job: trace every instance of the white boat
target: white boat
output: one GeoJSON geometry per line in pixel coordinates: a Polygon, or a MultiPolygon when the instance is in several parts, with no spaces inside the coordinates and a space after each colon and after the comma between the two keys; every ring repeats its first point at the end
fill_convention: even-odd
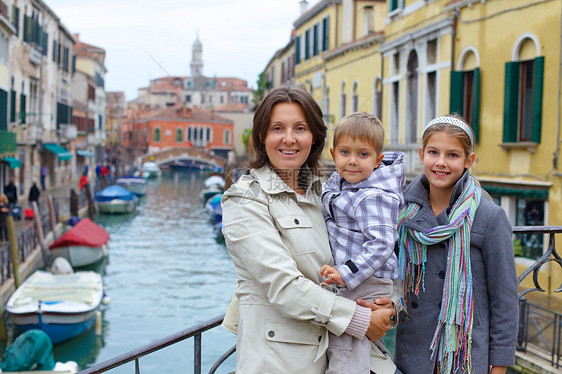
{"type": "Polygon", "coordinates": [[[148,161],[143,164],[141,170],[144,172],[148,172],[149,174],[149,178],[160,177],[161,175],[161,171],[157,163],[156,163],[152,161],[148,161]]]}
{"type": "Polygon", "coordinates": [[[138,196],[142,196],[145,195],[148,188],[148,185],[145,178],[141,176],[124,176],[116,179],[116,184],[121,186],[138,196]]]}
{"type": "Polygon", "coordinates": [[[121,186],[116,185],[112,185],[95,194],[95,200],[99,213],[130,213],[135,211],[138,200],[137,196],[121,186]]]}
{"type": "Polygon", "coordinates": [[[92,221],[88,218],[83,218],[74,226],[63,234],[54,242],[49,246],[50,252],[54,257],[64,257],[75,268],[93,264],[102,259],[107,253],[107,246],[109,239],[109,235],[106,230],[92,221]]]}
{"type": "Polygon", "coordinates": [[[84,271],[67,274],[55,274],[38,270],[20,285],[9,299],[6,305],[6,310],[11,320],[21,332],[33,329],[39,329],[45,332],[54,344],[73,338],[90,329],[94,324],[97,311],[103,297],[103,285],[101,275],[92,271],[84,271]]]}

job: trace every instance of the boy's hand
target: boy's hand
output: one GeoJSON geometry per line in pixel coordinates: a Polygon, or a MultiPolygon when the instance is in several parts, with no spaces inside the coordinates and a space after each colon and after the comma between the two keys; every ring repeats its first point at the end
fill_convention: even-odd
{"type": "Polygon", "coordinates": [[[330,284],[335,284],[343,286],[346,286],[346,284],[337,270],[337,269],[331,266],[327,265],[323,265],[321,269],[320,270],[320,275],[326,279],[327,280],[323,283],[330,284]]]}

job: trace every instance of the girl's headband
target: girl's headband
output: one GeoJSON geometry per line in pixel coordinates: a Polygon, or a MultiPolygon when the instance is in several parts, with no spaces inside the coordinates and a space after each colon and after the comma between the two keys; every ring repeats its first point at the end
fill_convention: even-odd
{"type": "Polygon", "coordinates": [[[474,146],[474,141],[472,132],[469,126],[463,121],[457,118],[449,116],[444,116],[435,118],[426,125],[422,134],[422,138],[427,130],[432,126],[438,124],[447,124],[459,127],[461,129],[467,134],[470,140],[471,150],[474,146]]]}

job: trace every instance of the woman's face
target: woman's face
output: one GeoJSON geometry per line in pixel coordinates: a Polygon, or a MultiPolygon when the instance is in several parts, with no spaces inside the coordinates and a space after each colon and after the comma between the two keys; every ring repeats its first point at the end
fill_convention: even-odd
{"type": "Polygon", "coordinates": [[[293,170],[299,170],[306,161],[310,153],[313,142],[313,135],[308,125],[303,111],[300,105],[295,103],[278,103],[273,108],[265,140],[265,148],[270,163],[276,169],[288,171],[293,170]]]}

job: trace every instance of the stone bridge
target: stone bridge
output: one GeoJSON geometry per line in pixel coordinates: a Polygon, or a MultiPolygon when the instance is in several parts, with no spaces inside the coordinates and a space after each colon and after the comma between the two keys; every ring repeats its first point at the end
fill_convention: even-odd
{"type": "Polygon", "coordinates": [[[171,148],[161,151],[144,155],[140,157],[140,165],[148,161],[152,161],[161,166],[165,164],[173,164],[177,161],[187,161],[196,163],[202,166],[219,167],[224,170],[226,163],[226,159],[214,155],[209,151],[202,147],[193,147],[189,148],[171,148]]]}

